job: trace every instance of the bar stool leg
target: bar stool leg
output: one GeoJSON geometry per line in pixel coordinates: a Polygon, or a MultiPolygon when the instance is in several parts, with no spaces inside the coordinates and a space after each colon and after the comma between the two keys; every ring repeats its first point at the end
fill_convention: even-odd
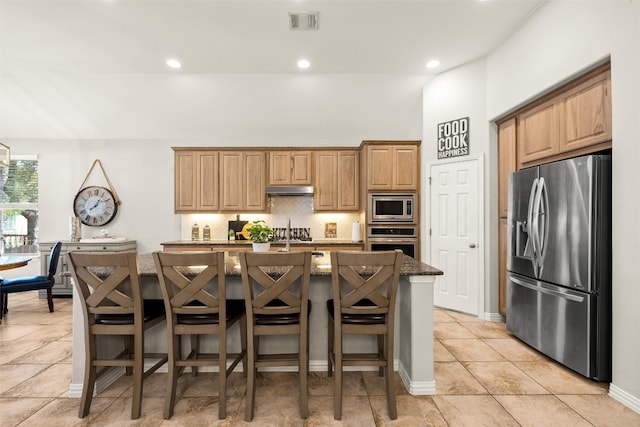
{"type": "Polygon", "coordinates": [[[133,383],[133,399],[131,413],[131,419],[139,419],[141,412],[141,405],[143,389],[144,367],[144,342],[141,330],[139,332],[134,339],[134,350],[133,383]]]}
{"type": "Polygon", "coordinates": [[[180,341],[182,336],[173,334],[172,341],[168,347],[168,356],[169,360],[168,367],[168,386],[169,388],[165,396],[165,400],[164,419],[170,419],[173,414],[176,397],[176,391],[179,374],[181,370],[176,366],[175,361],[181,355],[180,350],[180,341]]]}
{"type": "Polygon", "coordinates": [[[328,355],[328,365],[327,367],[328,371],[327,373],[330,378],[333,374],[333,364],[332,359],[334,355],[334,321],[333,317],[328,314],[328,355]]]}
{"type": "Polygon", "coordinates": [[[308,417],[308,349],[306,336],[307,332],[305,331],[300,331],[299,350],[299,364],[300,398],[300,416],[304,419],[308,417]]]}
{"type": "Polygon", "coordinates": [[[96,339],[95,335],[89,335],[85,357],[85,371],[81,401],[79,411],[79,417],[83,418],[87,416],[89,412],[92,400],[96,378],[96,367],[93,363],[93,361],[96,357],[96,339]]]}
{"type": "Polygon", "coordinates": [[[255,395],[255,385],[256,373],[255,360],[258,349],[259,336],[254,336],[254,338],[247,341],[247,359],[248,361],[247,378],[246,404],[245,409],[245,421],[250,422],[253,418],[255,395]]]}
{"type": "Polygon", "coordinates": [[[386,356],[385,380],[387,399],[389,418],[393,420],[397,419],[396,399],[394,386],[393,347],[393,333],[387,333],[386,335],[385,358],[386,356]]]}
{"type": "Polygon", "coordinates": [[[339,420],[341,419],[342,405],[342,389],[343,373],[342,350],[342,335],[340,331],[335,337],[334,343],[335,365],[334,392],[334,419],[339,420]]]}

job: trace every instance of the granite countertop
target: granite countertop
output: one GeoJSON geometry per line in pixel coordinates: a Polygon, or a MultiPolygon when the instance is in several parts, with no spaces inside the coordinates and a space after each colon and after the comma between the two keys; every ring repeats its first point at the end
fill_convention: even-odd
{"type": "MultiPolygon", "coordinates": [[[[437,269],[415,259],[405,255],[403,259],[403,264],[401,270],[401,276],[414,276],[437,275],[441,275],[444,273],[437,269]]],[[[331,274],[330,261],[330,252],[326,251],[314,252],[314,256],[312,257],[311,276],[328,276],[331,274]]],[[[157,277],[157,274],[152,256],[151,254],[139,254],[140,273],[142,277],[157,277]]],[[[240,276],[240,266],[238,252],[225,252],[225,268],[227,276],[240,276]]],[[[188,276],[188,270],[184,273],[188,276]]]]}
{"type": "MultiPolygon", "coordinates": [[[[241,246],[252,245],[252,240],[237,240],[233,241],[225,240],[211,240],[207,241],[201,240],[194,241],[190,240],[178,240],[176,241],[163,242],[161,245],[174,245],[178,246],[182,245],[187,246],[234,246],[236,245],[241,246]]],[[[355,242],[351,240],[341,239],[319,239],[310,241],[294,240],[290,241],[290,246],[334,246],[345,246],[362,245],[364,242],[355,242]]],[[[271,244],[278,247],[286,245],[286,241],[272,241],[271,244]]]]}

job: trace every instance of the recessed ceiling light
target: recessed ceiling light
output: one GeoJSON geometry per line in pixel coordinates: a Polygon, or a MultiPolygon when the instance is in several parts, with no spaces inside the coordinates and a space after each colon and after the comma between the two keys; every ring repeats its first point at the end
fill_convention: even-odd
{"type": "Polygon", "coordinates": [[[440,61],[436,59],[432,60],[431,60],[426,64],[426,68],[433,69],[439,66],[440,65],[440,61]]]}
{"type": "Polygon", "coordinates": [[[170,67],[170,68],[177,69],[181,68],[181,63],[176,59],[167,59],[166,61],[166,65],[170,67]]]}
{"type": "Polygon", "coordinates": [[[300,59],[299,61],[298,59],[297,66],[301,69],[308,69],[310,66],[311,65],[309,60],[305,59],[300,59]]]}

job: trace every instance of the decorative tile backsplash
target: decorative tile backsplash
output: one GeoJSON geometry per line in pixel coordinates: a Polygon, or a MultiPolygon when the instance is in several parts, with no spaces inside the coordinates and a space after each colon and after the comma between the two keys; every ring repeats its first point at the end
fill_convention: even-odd
{"type": "MultiPolygon", "coordinates": [[[[291,219],[291,227],[310,228],[310,233],[313,240],[320,240],[325,239],[325,223],[335,223],[337,227],[336,239],[345,240],[350,240],[352,235],[352,224],[360,219],[360,215],[356,213],[314,213],[312,196],[271,196],[268,201],[270,205],[270,213],[240,213],[240,220],[252,221],[262,218],[270,227],[287,227],[287,219],[291,219]]],[[[181,215],[181,240],[191,240],[191,228],[195,221],[200,226],[200,238],[202,238],[202,230],[205,225],[209,225],[211,229],[211,240],[225,240],[228,236],[228,221],[236,219],[236,214],[189,214],[181,215]]]]}

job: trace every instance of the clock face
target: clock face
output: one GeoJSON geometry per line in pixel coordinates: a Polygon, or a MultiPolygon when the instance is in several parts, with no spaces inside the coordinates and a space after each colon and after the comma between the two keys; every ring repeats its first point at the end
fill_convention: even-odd
{"type": "Polygon", "coordinates": [[[117,212],[117,205],[114,197],[111,191],[104,187],[90,186],[80,190],[76,196],[74,202],[74,212],[83,224],[91,226],[102,226],[113,220],[117,212]]]}

